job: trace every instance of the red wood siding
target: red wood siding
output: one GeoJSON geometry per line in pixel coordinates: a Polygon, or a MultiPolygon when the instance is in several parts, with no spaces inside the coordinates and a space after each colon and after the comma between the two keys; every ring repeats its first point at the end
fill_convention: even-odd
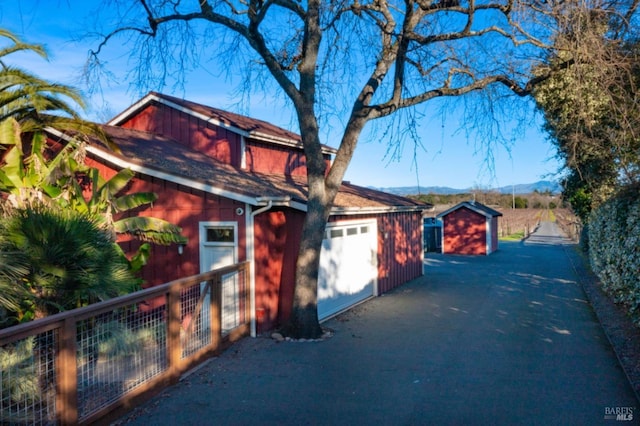
{"type": "Polygon", "coordinates": [[[276,327],[278,323],[280,291],[283,269],[283,261],[287,237],[286,215],[281,211],[269,211],[257,216],[254,222],[255,236],[254,240],[256,289],[255,294],[257,330],[259,333],[276,327]]]}
{"type": "Polygon", "coordinates": [[[422,276],[423,272],[422,226],[422,216],[420,212],[405,212],[374,215],[344,216],[332,216],[331,221],[345,220],[368,219],[373,218],[377,219],[378,235],[378,293],[383,294],[413,279],[422,276]]]}
{"type": "Polygon", "coordinates": [[[306,160],[302,150],[265,144],[255,141],[249,141],[246,147],[246,167],[249,171],[271,174],[282,174],[294,176],[306,176],[306,160]]]}
{"type": "Polygon", "coordinates": [[[255,219],[255,239],[254,237],[257,328],[259,333],[272,329],[286,322],[290,318],[295,279],[295,265],[300,244],[302,226],[305,213],[289,209],[274,209],[258,215],[255,219]]]}
{"type": "Polygon", "coordinates": [[[476,255],[487,254],[487,236],[486,217],[471,210],[465,207],[455,210],[443,217],[443,252],[447,254],[469,254],[476,255]]]}
{"type": "MultiPolygon", "coordinates": [[[[272,174],[282,174],[292,176],[306,176],[306,158],[302,149],[281,146],[263,143],[253,140],[247,141],[245,154],[246,169],[253,172],[272,174]]],[[[331,163],[330,156],[325,154],[324,158],[328,169],[331,163]]]]}
{"type": "MultiPolygon", "coordinates": [[[[143,269],[142,277],[145,281],[145,287],[156,285],[200,272],[199,235],[199,223],[203,221],[235,221],[238,225],[238,261],[247,260],[245,217],[236,215],[236,208],[245,206],[240,203],[152,177],[137,175],[125,190],[129,192],[152,191],[160,196],[152,206],[131,212],[136,215],[158,217],[182,227],[183,233],[189,240],[180,256],[176,246],[153,246],[150,262],[143,269]]],[[[256,292],[256,303],[259,333],[271,329],[286,322],[290,316],[295,278],[295,265],[298,252],[305,213],[291,209],[273,209],[256,216],[254,229],[256,292]]],[[[332,220],[353,220],[376,218],[378,227],[378,292],[383,293],[422,275],[422,218],[420,213],[391,213],[393,214],[332,217],[332,220]]],[[[117,171],[88,158],[87,164],[99,169],[102,176],[108,179],[117,171]]],[[[120,242],[126,253],[132,254],[138,246],[139,242],[124,238],[120,242]]]]}
{"type": "MultiPolygon", "coordinates": [[[[175,279],[200,273],[199,232],[199,221],[234,221],[238,223],[238,261],[246,261],[246,236],[245,217],[236,215],[235,210],[239,207],[245,208],[244,204],[162,180],[146,176],[137,175],[125,190],[129,192],[154,192],[160,196],[151,206],[134,210],[131,215],[150,216],[166,220],[182,228],[184,236],[189,238],[182,255],[178,254],[177,246],[173,244],[169,246],[153,245],[150,261],[143,269],[142,277],[145,281],[144,287],[161,284],[175,279]]],[[[101,175],[108,179],[116,173],[113,169],[87,158],[87,164],[100,170],[101,175]]],[[[139,242],[124,238],[119,241],[125,252],[131,254],[137,249],[139,242]]]]}
{"type": "MultiPolygon", "coordinates": [[[[212,124],[186,113],[156,102],[152,102],[120,125],[122,127],[145,131],[162,135],[174,139],[182,144],[218,160],[236,167],[241,167],[242,151],[241,135],[212,124]]],[[[281,174],[295,176],[306,176],[306,162],[304,153],[302,149],[265,143],[254,140],[246,140],[245,159],[246,169],[255,172],[271,174],[281,174]]],[[[324,156],[328,167],[331,161],[329,155],[324,156]]]]}
{"type": "MultiPolygon", "coordinates": [[[[295,265],[299,248],[304,217],[304,213],[288,209],[278,210],[274,209],[259,215],[255,219],[255,258],[257,326],[258,332],[264,332],[285,323],[290,317],[295,281],[295,265]]],[[[423,274],[422,241],[422,213],[393,213],[381,215],[341,216],[332,216],[330,221],[369,219],[373,218],[377,219],[378,235],[378,291],[381,295],[423,274]]]]}
{"type": "Polygon", "coordinates": [[[163,135],[174,139],[184,145],[226,163],[239,167],[241,156],[241,138],[238,134],[212,124],[191,115],[162,104],[153,102],[120,125],[121,127],[135,129],[163,135]]]}

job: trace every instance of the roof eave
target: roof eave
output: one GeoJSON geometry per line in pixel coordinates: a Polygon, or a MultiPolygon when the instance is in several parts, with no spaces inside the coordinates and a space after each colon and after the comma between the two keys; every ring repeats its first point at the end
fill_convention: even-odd
{"type": "Polygon", "coordinates": [[[504,215],[501,213],[496,211],[495,215],[481,209],[468,202],[464,202],[456,205],[436,215],[436,218],[440,218],[449,214],[450,213],[463,207],[465,207],[472,211],[488,218],[499,217],[504,215]]]}
{"type": "Polygon", "coordinates": [[[256,206],[264,204],[258,199],[263,199],[266,197],[255,197],[242,194],[195,180],[154,168],[127,161],[117,156],[107,152],[97,147],[89,146],[86,151],[93,154],[107,162],[119,167],[128,168],[135,172],[161,179],[187,187],[245,203],[256,206]]]}
{"type": "Polygon", "coordinates": [[[333,207],[331,210],[331,215],[351,215],[374,214],[388,213],[411,212],[418,212],[422,213],[430,208],[426,206],[372,206],[368,207],[333,207]]]}
{"type": "MultiPolygon", "coordinates": [[[[124,159],[101,148],[89,145],[86,149],[88,153],[92,154],[106,162],[118,167],[130,169],[135,172],[154,177],[191,188],[255,206],[261,206],[267,204],[270,199],[274,205],[285,206],[300,209],[301,203],[291,200],[291,197],[285,196],[270,197],[268,196],[261,196],[255,197],[242,194],[195,180],[154,168],[138,164],[124,159]]],[[[46,128],[45,130],[55,136],[69,141],[73,138],[53,128],[46,128]]]]}
{"type": "MultiPolygon", "coordinates": [[[[242,194],[183,176],[133,162],[119,156],[100,147],[88,145],[86,149],[89,153],[114,166],[122,168],[128,168],[135,172],[191,188],[255,206],[263,206],[271,202],[273,206],[287,207],[304,212],[308,212],[308,205],[303,201],[294,199],[289,196],[253,196],[242,194]]],[[[334,207],[330,210],[332,215],[353,215],[408,212],[425,212],[434,206],[380,206],[358,207],[334,207]]],[[[66,141],[71,141],[72,137],[52,128],[46,128],[47,132],[66,141]]]]}

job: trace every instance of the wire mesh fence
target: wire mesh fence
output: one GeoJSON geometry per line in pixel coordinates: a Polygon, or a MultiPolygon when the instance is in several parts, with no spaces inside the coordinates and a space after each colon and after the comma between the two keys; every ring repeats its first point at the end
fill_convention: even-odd
{"type": "Polygon", "coordinates": [[[167,369],[166,343],[166,311],[165,306],[150,310],[143,310],[134,304],[121,307],[111,312],[77,322],[78,333],[77,344],[78,410],[80,418],[84,417],[115,402],[124,394],[160,374],[167,369]]]}
{"type": "Polygon", "coordinates": [[[220,350],[222,345],[247,334],[249,329],[248,294],[248,262],[176,281],[87,307],[67,312],[0,331],[0,424],[21,424],[30,425],[71,424],[89,422],[122,405],[127,400],[152,389],[159,384],[166,384],[177,380],[180,374],[207,356],[220,350]]]}
{"type": "Polygon", "coordinates": [[[9,344],[0,347],[0,424],[19,424],[30,425],[51,424],[55,422],[56,416],[55,404],[56,400],[56,356],[58,337],[56,330],[50,330],[26,337],[9,344]]]}
{"type": "Polygon", "coordinates": [[[186,358],[197,352],[211,343],[211,332],[210,328],[211,314],[210,306],[211,292],[212,285],[209,281],[208,283],[198,283],[182,290],[181,297],[181,315],[182,323],[181,334],[182,358],[186,358]]]}

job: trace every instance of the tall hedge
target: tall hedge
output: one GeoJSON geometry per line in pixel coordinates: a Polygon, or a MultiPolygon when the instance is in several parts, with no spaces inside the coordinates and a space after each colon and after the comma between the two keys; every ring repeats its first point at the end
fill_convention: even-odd
{"type": "Polygon", "coordinates": [[[637,184],[625,189],[596,209],[592,211],[589,220],[589,251],[592,268],[601,280],[604,290],[611,295],[614,301],[625,305],[636,322],[640,324],[640,188],[637,184]]]}

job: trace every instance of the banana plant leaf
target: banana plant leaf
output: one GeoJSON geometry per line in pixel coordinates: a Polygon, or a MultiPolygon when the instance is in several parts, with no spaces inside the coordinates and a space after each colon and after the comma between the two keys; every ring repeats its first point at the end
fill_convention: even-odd
{"type": "Polygon", "coordinates": [[[161,219],[149,217],[130,217],[119,220],[114,223],[114,229],[117,233],[121,233],[133,235],[142,240],[163,245],[168,245],[173,243],[178,244],[186,244],[187,238],[181,235],[182,229],[179,227],[161,219]]]}
{"type": "Polygon", "coordinates": [[[158,196],[156,193],[150,192],[138,192],[140,193],[129,194],[119,197],[114,201],[114,205],[117,211],[126,211],[131,210],[143,205],[152,203],[157,200],[158,196]]]}
{"type": "Polygon", "coordinates": [[[105,194],[109,196],[114,196],[126,186],[135,175],[133,171],[129,169],[122,169],[115,175],[98,188],[98,192],[105,194]]]}

